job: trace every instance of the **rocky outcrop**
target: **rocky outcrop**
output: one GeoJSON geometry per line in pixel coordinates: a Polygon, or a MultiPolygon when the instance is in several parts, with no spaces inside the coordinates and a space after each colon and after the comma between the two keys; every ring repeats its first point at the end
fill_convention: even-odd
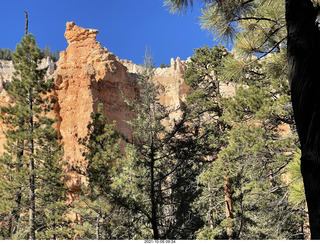
{"type": "MultiPolygon", "coordinates": [[[[4,88],[11,80],[14,70],[13,63],[12,61],[0,60],[0,106],[5,106],[12,102],[12,100],[7,94],[7,93],[4,88]]],[[[0,121],[0,155],[6,141],[5,140],[5,131],[6,129],[1,120],[0,121]]]]}
{"type": "MultiPolygon", "coordinates": [[[[181,114],[181,112],[179,109],[182,103],[186,101],[187,95],[191,92],[190,87],[186,85],[182,77],[183,74],[187,68],[186,61],[183,61],[178,57],[175,61],[172,57],[170,67],[164,68],[157,68],[155,71],[154,82],[159,84],[164,88],[160,90],[160,94],[159,99],[160,103],[165,106],[171,111],[170,116],[169,122],[175,119],[177,120],[181,114]]],[[[127,67],[128,71],[132,74],[138,74],[142,72],[142,67],[133,63],[133,62],[126,60],[121,60],[121,63],[127,67]]]]}
{"type": "MultiPolygon", "coordinates": [[[[177,120],[181,115],[181,110],[179,110],[180,106],[186,101],[186,97],[191,93],[191,88],[185,84],[185,82],[182,77],[187,68],[188,61],[183,61],[179,57],[175,59],[171,57],[170,63],[170,67],[162,68],[157,68],[155,71],[154,82],[160,84],[164,89],[160,91],[159,99],[161,104],[165,106],[172,111],[169,116],[169,124],[173,120],[177,120]]],[[[121,63],[127,67],[128,71],[132,74],[138,74],[142,72],[142,67],[133,63],[133,62],[126,60],[121,60],[121,63]]],[[[221,83],[220,88],[221,94],[225,97],[234,95],[235,91],[235,86],[225,83],[221,83]]]]}
{"type": "Polygon", "coordinates": [[[169,124],[173,120],[178,120],[181,115],[181,110],[179,109],[183,102],[186,102],[186,97],[190,94],[191,90],[189,86],[186,85],[182,76],[185,71],[187,67],[185,61],[183,61],[178,57],[175,61],[172,57],[170,67],[166,68],[156,68],[155,74],[154,81],[159,83],[164,89],[160,93],[160,103],[167,107],[171,112],[169,116],[169,124]]]}
{"type": "MultiPolygon", "coordinates": [[[[69,45],[66,50],[61,52],[59,61],[56,65],[50,59],[44,59],[39,68],[48,67],[47,78],[55,78],[56,86],[53,95],[57,101],[54,115],[59,119],[56,125],[61,141],[64,145],[64,159],[67,163],[67,170],[66,182],[69,188],[75,192],[85,180],[73,170],[79,167],[85,170],[86,165],[82,153],[82,146],[78,143],[78,139],[87,136],[87,127],[91,113],[96,111],[99,103],[103,103],[104,107],[103,113],[112,121],[116,121],[116,128],[129,137],[132,133],[131,129],[125,121],[133,118],[133,114],[128,109],[122,97],[132,100],[139,92],[136,80],[143,67],[126,60],[121,60],[95,40],[99,31],[92,29],[86,29],[76,26],[74,22],[69,22],[66,26],[65,36],[69,45]]],[[[162,69],[158,68],[155,73],[155,82],[160,83],[164,88],[160,96],[160,103],[174,110],[179,107],[189,92],[189,88],[185,85],[181,77],[186,68],[186,63],[178,58],[171,61],[171,67],[162,69]]],[[[3,88],[6,83],[10,81],[14,70],[12,61],[0,61],[0,102],[1,107],[12,101],[3,88]]],[[[4,134],[0,134],[0,150],[5,142],[4,134]]],[[[180,115],[176,111],[169,116],[173,119],[180,115]]],[[[6,129],[0,124],[2,130],[6,129]]]]}
{"type": "Polygon", "coordinates": [[[56,89],[55,91],[58,102],[55,109],[58,119],[57,128],[64,144],[64,160],[68,162],[68,167],[67,184],[71,190],[77,190],[81,181],[71,169],[75,167],[85,168],[85,164],[78,138],[84,138],[87,134],[87,126],[90,119],[90,114],[97,111],[98,104],[101,103],[105,106],[103,112],[111,121],[116,121],[116,128],[129,137],[132,131],[125,121],[132,119],[132,113],[128,110],[123,98],[123,96],[130,100],[134,99],[135,95],[140,93],[135,80],[127,71],[127,69],[113,53],[102,47],[100,43],[96,41],[98,30],[86,29],[76,26],[74,22],[69,22],[66,29],[65,36],[69,44],[66,50],[61,52],[57,67],[58,67],[53,76],[56,81],[56,89]]]}
{"type": "MultiPolygon", "coordinates": [[[[11,78],[14,72],[14,66],[12,61],[2,60],[0,60],[0,78],[2,82],[10,82],[11,80],[11,78]]],[[[0,92],[1,94],[1,90],[0,92]]]]}

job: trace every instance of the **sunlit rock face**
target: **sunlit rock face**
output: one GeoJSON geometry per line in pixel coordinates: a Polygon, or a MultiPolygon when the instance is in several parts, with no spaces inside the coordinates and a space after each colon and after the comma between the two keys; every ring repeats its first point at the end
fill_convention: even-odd
{"type": "MultiPolygon", "coordinates": [[[[185,71],[187,67],[186,61],[182,61],[179,57],[175,60],[172,58],[170,63],[170,67],[162,68],[158,68],[155,70],[155,74],[153,78],[153,82],[160,85],[164,89],[160,89],[159,94],[159,100],[161,104],[168,108],[169,111],[172,111],[169,116],[168,121],[163,121],[165,122],[165,124],[169,123],[170,125],[173,120],[178,120],[181,115],[181,111],[179,109],[183,102],[186,102],[186,97],[190,94],[191,90],[189,86],[186,85],[182,76],[185,71]]],[[[143,68],[141,66],[137,65],[130,61],[126,60],[121,60],[121,63],[127,67],[129,72],[133,74],[140,74],[143,68]]]]}
{"type": "MultiPolygon", "coordinates": [[[[0,60],[0,107],[3,106],[7,106],[8,104],[13,102],[11,98],[8,95],[5,89],[6,84],[9,84],[14,71],[14,66],[12,61],[2,60],[0,60]]],[[[0,119],[0,155],[2,154],[4,145],[6,141],[5,138],[5,132],[6,128],[0,119]]]]}
{"type": "Polygon", "coordinates": [[[67,22],[65,36],[69,45],[66,50],[60,53],[60,58],[57,64],[57,69],[53,76],[56,82],[55,95],[58,101],[55,107],[55,111],[58,118],[57,128],[64,144],[64,159],[68,164],[69,175],[67,177],[67,185],[73,190],[78,190],[81,179],[79,180],[73,170],[74,167],[79,167],[85,169],[85,163],[82,154],[81,146],[78,142],[78,138],[84,138],[87,134],[87,126],[90,120],[90,114],[97,111],[98,104],[102,103],[104,106],[103,114],[109,118],[110,122],[116,120],[116,128],[129,137],[132,132],[126,121],[132,119],[133,116],[127,107],[123,99],[123,96],[132,101],[135,96],[139,94],[139,89],[134,78],[121,63],[118,57],[104,48],[96,40],[98,30],[86,29],[76,26],[74,22],[67,22]]]}

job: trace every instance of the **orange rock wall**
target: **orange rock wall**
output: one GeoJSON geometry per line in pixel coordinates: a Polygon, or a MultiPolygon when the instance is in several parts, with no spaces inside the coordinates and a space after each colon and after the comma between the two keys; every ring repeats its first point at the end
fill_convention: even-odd
{"type": "Polygon", "coordinates": [[[68,163],[67,185],[73,190],[77,190],[81,181],[76,175],[72,168],[76,166],[85,169],[85,165],[78,139],[87,136],[87,126],[90,120],[90,114],[97,111],[98,104],[103,103],[104,107],[103,114],[109,118],[111,122],[116,120],[116,128],[129,137],[131,133],[130,127],[125,122],[133,117],[132,113],[128,110],[121,94],[128,99],[133,100],[135,96],[139,91],[134,78],[127,72],[127,68],[121,64],[117,57],[106,49],[102,47],[100,43],[96,41],[97,30],[86,29],[76,26],[73,22],[69,22],[66,29],[65,36],[69,44],[68,48],[60,54],[60,58],[57,65],[58,67],[53,76],[56,81],[56,94],[58,101],[56,108],[56,113],[59,119],[58,126],[58,130],[62,138],[64,145],[64,158],[68,163]]]}

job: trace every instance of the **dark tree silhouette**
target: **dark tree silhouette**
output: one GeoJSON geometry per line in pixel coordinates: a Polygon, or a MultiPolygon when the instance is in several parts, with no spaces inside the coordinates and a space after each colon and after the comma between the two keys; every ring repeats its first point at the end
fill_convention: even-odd
{"type": "Polygon", "coordinates": [[[28,33],[28,15],[27,11],[23,11],[25,12],[25,20],[26,18],[25,23],[25,37],[28,33]]]}
{"type": "Polygon", "coordinates": [[[320,34],[317,22],[317,16],[318,10],[315,8],[310,0],[286,0],[286,16],[288,36],[288,40],[287,44],[288,50],[289,78],[291,86],[291,93],[295,120],[300,141],[302,154],[301,161],[301,170],[304,182],[306,198],[308,207],[311,235],[311,239],[320,239],[320,93],[320,76],[319,72],[320,62],[320,34]]]}

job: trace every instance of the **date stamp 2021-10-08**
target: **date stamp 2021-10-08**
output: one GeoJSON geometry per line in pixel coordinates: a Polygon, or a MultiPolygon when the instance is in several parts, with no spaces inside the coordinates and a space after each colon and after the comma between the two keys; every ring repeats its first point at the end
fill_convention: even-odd
{"type": "Polygon", "coordinates": [[[176,240],[144,240],[144,243],[149,244],[169,244],[176,243],[176,240]]]}

